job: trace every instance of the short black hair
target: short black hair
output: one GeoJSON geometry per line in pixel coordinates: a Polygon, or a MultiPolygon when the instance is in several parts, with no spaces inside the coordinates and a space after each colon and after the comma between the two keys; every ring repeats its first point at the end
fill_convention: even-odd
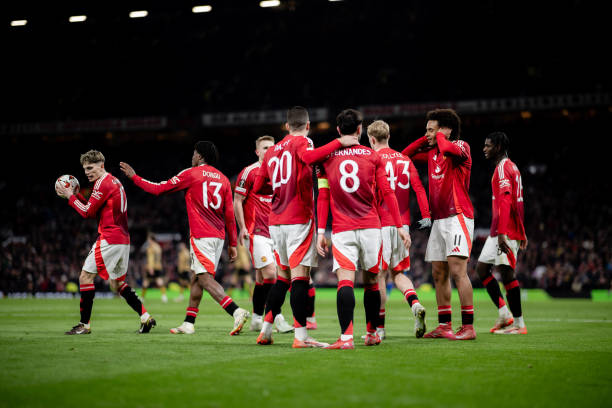
{"type": "Polygon", "coordinates": [[[450,137],[449,135],[449,140],[456,140],[460,138],[461,132],[461,120],[456,112],[452,109],[435,109],[427,113],[427,121],[437,121],[439,127],[446,127],[452,129],[450,137]]]}
{"type": "Polygon", "coordinates": [[[354,134],[357,130],[358,126],[362,124],[363,120],[363,115],[358,111],[354,109],[345,109],[337,115],[336,121],[342,135],[349,135],[354,134]]]}
{"type": "Polygon", "coordinates": [[[213,142],[207,141],[199,141],[195,144],[194,148],[202,157],[207,165],[215,166],[219,160],[219,156],[218,151],[216,147],[213,142]]]}
{"type": "Polygon", "coordinates": [[[506,133],[500,131],[496,131],[489,134],[486,138],[489,139],[494,146],[498,146],[501,153],[505,153],[507,154],[509,147],[510,142],[508,137],[506,133]]]}
{"type": "Polygon", "coordinates": [[[301,130],[306,126],[309,121],[309,117],[308,112],[305,107],[298,106],[294,106],[287,111],[287,122],[291,130],[301,130]]]}

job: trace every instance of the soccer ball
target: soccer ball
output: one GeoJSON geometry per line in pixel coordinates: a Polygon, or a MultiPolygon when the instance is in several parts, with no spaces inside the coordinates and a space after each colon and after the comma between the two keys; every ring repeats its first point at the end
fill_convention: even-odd
{"type": "Polygon", "coordinates": [[[74,191],[75,195],[76,194],[78,193],[80,189],[80,185],[78,181],[75,176],[69,175],[62,175],[56,180],[55,184],[56,186],[61,185],[67,188],[71,186],[73,187],[74,191]]]}

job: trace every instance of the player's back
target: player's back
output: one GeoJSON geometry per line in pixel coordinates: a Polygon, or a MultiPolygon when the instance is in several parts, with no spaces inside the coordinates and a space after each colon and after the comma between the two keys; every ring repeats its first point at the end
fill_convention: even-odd
{"type": "Polygon", "coordinates": [[[110,173],[105,173],[101,178],[97,180],[92,191],[92,195],[95,199],[105,201],[96,215],[98,222],[98,231],[102,238],[110,244],[129,244],[130,240],[128,228],[127,209],[127,199],[124,188],[119,180],[110,173]]]}
{"type": "Polygon", "coordinates": [[[447,154],[443,154],[437,147],[428,151],[429,191],[429,200],[433,219],[443,219],[457,214],[462,213],[469,218],[474,218],[473,207],[469,195],[469,186],[472,162],[470,148],[469,144],[462,140],[457,140],[450,142],[456,145],[461,153],[461,156],[454,156],[447,154]]]}
{"type": "Polygon", "coordinates": [[[225,239],[225,208],[228,194],[230,206],[231,204],[231,187],[229,181],[226,176],[212,166],[205,164],[187,169],[177,175],[178,178],[186,180],[179,183],[185,183],[186,190],[185,198],[191,234],[193,238],[215,237],[225,239]]]}
{"type": "MultiPolygon", "coordinates": [[[[414,165],[408,157],[390,148],[384,148],[377,151],[384,166],[390,186],[395,192],[403,224],[410,225],[410,199],[411,177],[412,168],[414,165]]],[[[384,201],[383,197],[379,193],[379,210],[382,226],[388,226],[395,225],[387,205],[384,201]]]]}
{"type": "Polygon", "coordinates": [[[376,180],[376,167],[381,165],[379,155],[373,150],[361,145],[357,145],[338,150],[330,154],[326,161],[322,163],[322,170],[319,175],[320,178],[327,178],[330,192],[330,203],[333,220],[332,229],[334,233],[351,230],[370,228],[380,228],[380,221],[377,209],[376,180]]]}
{"type": "Polygon", "coordinates": [[[274,146],[268,149],[264,158],[265,167],[273,189],[271,208],[269,219],[269,225],[294,224],[305,224],[312,220],[314,203],[312,173],[312,166],[305,163],[300,159],[302,153],[313,148],[313,143],[308,137],[288,135],[274,146]]]}
{"type": "Polygon", "coordinates": [[[491,236],[495,236],[498,234],[499,214],[499,202],[504,194],[509,193],[511,201],[510,210],[510,216],[507,222],[507,234],[510,239],[521,240],[525,240],[524,219],[524,208],[522,178],[518,167],[508,158],[503,158],[496,167],[492,179],[492,189],[493,193],[492,200],[492,213],[491,236]]]}

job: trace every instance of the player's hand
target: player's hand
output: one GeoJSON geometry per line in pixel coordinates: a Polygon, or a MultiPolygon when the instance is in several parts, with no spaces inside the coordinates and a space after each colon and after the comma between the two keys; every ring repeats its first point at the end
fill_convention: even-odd
{"type": "Polygon", "coordinates": [[[498,237],[498,246],[501,251],[506,254],[510,253],[511,250],[508,244],[507,240],[507,236],[504,234],[499,234],[498,237]]]}
{"type": "Polygon", "coordinates": [[[119,165],[122,172],[129,178],[133,178],[136,173],[135,172],[133,168],[128,164],[124,162],[120,162],[119,165]]]}
{"type": "Polygon", "coordinates": [[[248,231],[245,229],[247,228],[244,228],[240,230],[238,237],[238,242],[241,244],[239,245],[245,246],[245,241],[248,236],[248,231]]]}
{"type": "Polygon", "coordinates": [[[69,198],[74,194],[74,190],[72,186],[66,187],[62,185],[57,185],[56,183],[56,192],[60,197],[68,199],[69,198]]]}
{"type": "Polygon", "coordinates": [[[419,228],[418,229],[420,230],[424,229],[429,228],[433,225],[432,224],[431,218],[424,218],[418,221],[419,228]]]}
{"type": "Polygon", "coordinates": [[[398,228],[398,234],[403,243],[405,248],[408,249],[410,248],[411,244],[411,239],[410,235],[407,231],[402,228],[398,228]]]}
{"type": "Polygon", "coordinates": [[[230,261],[230,262],[234,262],[236,260],[238,255],[236,246],[229,246],[228,249],[228,253],[230,261]]]}
{"type": "Polygon", "coordinates": [[[354,136],[346,135],[339,137],[340,142],[343,147],[347,147],[352,146],[359,144],[358,138],[354,136]]]}
{"type": "Polygon", "coordinates": [[[443,133],[446,139],[448,139],[450,136],[452,131],[453,130],[447,127],[440,127],[437,132],[443,133]]]}
{"type": "Polygon", "coordinates": [[[321,257],[325,257],[328,253],[328,244],[324,234],[318,234],[317,240],[316,247],[318,253],[321,257]]]}
{"type": "Polygon", "coordinates": [[[528,245],[528,240],[526,236],[525,240],[520,241],[520,248],[521,250],[525,250],[526,249],[528,245]]]}

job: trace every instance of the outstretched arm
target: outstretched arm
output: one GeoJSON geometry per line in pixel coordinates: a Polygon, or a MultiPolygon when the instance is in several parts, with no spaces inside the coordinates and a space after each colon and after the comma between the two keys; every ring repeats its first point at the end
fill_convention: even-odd
{"type": "Polygon", "coordinates": [[[189,173],[184,170],[177,175],[168,180],[157,183],[149,181],[137,175],[134,169],[128,164],[120,161],[120,167],[123,173],[134,182],[134,184],[149,193],[156,195],[178,191],[188,187],[188,179],[189,173]]]}
{"type": "Polygon", "coordinates": [[[325,145],[315,149],[309,148],[305,145],[302,149],[298,150],[298,155],[301,160],[307,164],[311,165],[323,161],[328,155],[342,147],[347,147],[359,144],[358,139],[353,136],[342,136],[334,140],[325,145]]]}

